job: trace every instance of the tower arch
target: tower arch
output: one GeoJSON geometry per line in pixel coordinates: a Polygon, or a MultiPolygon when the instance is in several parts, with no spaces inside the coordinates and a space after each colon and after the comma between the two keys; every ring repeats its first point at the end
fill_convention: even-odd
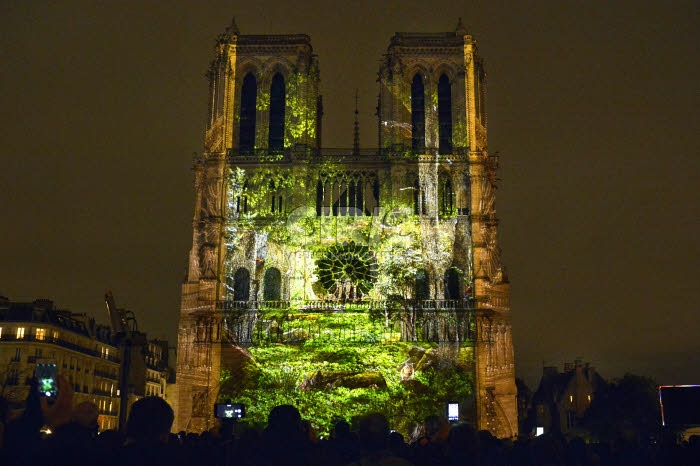
{"type": "Polygon", "coordinates": [[[256,136],[257,102],[257,97],[258,91],[256,75],[249,71],[243,78],[241,88],[241,94],[239,110],[239,149],[241,154],[246,155],[252,154],[255,148],[256,136]]]}
{"type": "Polygon", "coordinates": [[[422,73],[415,73],[411,81],[411,110],[412,150],[416,153],[425,153],[425,87],[422,73]]]}
{"type": "Polygon", "coordinates": [[[439,78],[437,87],[438,139],[438,148],[440,154],[448,154],[452,153],[452,89],[452,85],[450,80],[446,73],[442,73],[439,78]]]}

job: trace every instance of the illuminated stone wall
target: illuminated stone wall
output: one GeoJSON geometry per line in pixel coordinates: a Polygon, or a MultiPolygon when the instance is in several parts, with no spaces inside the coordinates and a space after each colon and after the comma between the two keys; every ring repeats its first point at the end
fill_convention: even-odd
{"type": "Polygon", "coordinates": [[[325,429],[333,413],[323,409],[323,396],[351,415],[362,414],[353,406],[383,410],[404,433],[427,414],[440,414],[445,401],[460,401],[463,418],[504,438],[517,434],[508,282],[500,262],[494,205],[496,159],[486,152],[485,78],[474,40],[459,25],[457,32],[433,34],[397,33],[392,39],[380,75],[379,149],[323,151],[318,145],[318,64],[307,35],[240,36],[234,23],[219,38],[210,71],[210,111],[204,153],[195,160],[196,203],[188,274],[183,290],[178,349],[176,429],[203,430],[213,426],[213,403],[229,399],[249,404],[250,422],[263,422],[271,406],[284,402],[297,404],[325,429]],[[275,75],[284,77],[284,150],[272,150],[267,146],[272,125],[270,85],[275,75]],[[411,81],[420,74],[425,100],[424,148],[417,153],[412,146],[411,81]],[[244,78],[253,75],[257,84],[254,119],[248,112],[245,129],[241,123],[244,78]],[[254,149],[242,149],[238,141],[255,120],[254,149]]]}

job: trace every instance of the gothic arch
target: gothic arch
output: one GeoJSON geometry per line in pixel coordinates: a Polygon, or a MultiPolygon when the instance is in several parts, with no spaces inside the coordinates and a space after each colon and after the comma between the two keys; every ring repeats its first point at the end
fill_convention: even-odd
{"type": "Polygon", "coordinates": [[[272,57],[264,62],[261,67],[264,77],[264,81],[266,85],[270,84],[272,78],[276,73],[280,73],[287,80],[294,66],[289,60],[284,57],[272,57]]]}
{"type": "Polygon", "coordinates": [[[425,82],[421,73],[416,73],[411,79],[411,130],[412,150],[416,153],[425,153],[425,135],[426,131],[425,124],[425,82]]]}
{"type": "Polygon", "coordinates": [[[402,74],[407,83],[410,85],[415,75],[419,74],[423,80],[426,88],[430,79],[430,73],[427,67],[422,63],[416,63],[408,67],[405,67],[402,74]]]}
{"type": "Polygon", "coordinates": [[[237,80],[236,85],[240,86],[242,79],[246,74],[251,73],[255,75],[257,79],[261,79],[263,75],[262,71],[264,67],[263,62],[253,57],[248,57],[240,60],[237,64],[237,80]]]}
{"type": "Polygon", "coordinates": [[[457,74],[454,65],[447,63],[441,63],[432,70],[431,79],[432,83],[438,83],[441,76],[445,74],[451,83],[457,82],[457,74]]]}
{"type": "Polygon", "coordinates": [[[278,72],[272,77],[270,87],[269,123],[268,142],[268,149],[270,153],[281,153],[284,149],[285,122],[286,106],[287,84],[284,76],[278,72]]]}
{"type": "Polygon", "coordinates": [[[258,94],[258,84],[257,79],[254,73],[250,72],[243,77],[240,88],[239,121],[239,148],[242,154],[252,153],[255,147],[256,135],[257,104],[258,94]]]}
{"type": "Polygon", "coordinates": [[[452,84],[454,81],[450,80],[447,74],[443,73],[439,78],[437,87],[438,105],[438,118],[439,126],[438,128],[439,154],[450,154],[452,151],[452,142],[453,138],[452,131],[453,118],[452,113],[452,84]]]}

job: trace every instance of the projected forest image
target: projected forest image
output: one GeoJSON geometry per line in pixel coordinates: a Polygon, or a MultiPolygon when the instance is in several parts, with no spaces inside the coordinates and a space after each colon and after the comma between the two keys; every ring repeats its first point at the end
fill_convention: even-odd
{"type": "Polygon", "coordinates": [[[227,200],[225,285],[227,299],[220,303],[228,339],[224,349],[219,400],[247,404],[247,423],[263,425],[272,406],[292,403],[322,433],[328,434],[334,422],[341,417],[349,421],[373,411],[385,414],[395,430],[407,434],[428,415],[443,415],[446,402],[460,401],[462,419],[469,422],[474,416],[473,317],[467,289],[471,281],[470,248],[454,244],[467,242],[454,214],[427,219],[415,214],[416,193],[410,192],[379,201],[380,186],[389,181],[374,173],[326,167],[310,175],[258,170],[252,176],[239,169],[230,171],[227,200]],[[288,212],[285,206],[294,192],[310,187],[317,201],[288,212]]]}

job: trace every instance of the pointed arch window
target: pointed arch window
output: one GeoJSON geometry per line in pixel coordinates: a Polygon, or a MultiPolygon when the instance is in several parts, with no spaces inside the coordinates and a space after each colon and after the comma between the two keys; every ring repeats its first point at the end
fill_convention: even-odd
{"type": "Polygon", "coordinates": [[[248,73],[243,80],[241,96],[240,115],[240,130],[239,147],[241,155],[248,155],[252,154],[255,146],[256,112],[257,86],[256,78],[252,73],[248,73]]]}
{"type": "Polygon", "coordinates": [[[270,106],[269,129],[268,147],[270,153],[281,153],[284,148],[285,103],[286,99],[284,78],[280,73],[276,73],[272,80],[270,91],[270,106]]]}
{"type": "Polygon", "coordinates": [[[438,109],[439,131],[439,154],[448,154],[452,153],[452,119],[451,96],[451,87],[449,79],[444,73],[440,78],[438,84],[438,109]]]}
{"type": "Polygon", "coordinates": [[[412,150],[417,153],[421,153],[425,152],[425,109],[424,86],[423,81],[420,74],[416,74],[413,79],[411,87],[412,137],[412,150]]]}

